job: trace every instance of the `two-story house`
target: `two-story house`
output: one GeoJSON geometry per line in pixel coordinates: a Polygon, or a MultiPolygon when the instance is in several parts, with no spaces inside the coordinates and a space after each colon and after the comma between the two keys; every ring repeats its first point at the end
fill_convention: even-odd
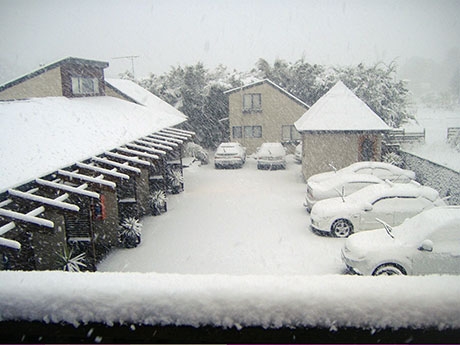
{"type": "Polygon", "coordinates": [[[240,143],[247,148],[247,153],[253,153],[263,142],[272,142],[291,143],[300,141],[300,136],[293,123],[298,120],[310,106],[269,80],[266,79],[226,91],[229,98],[229,120],[230,140],[236,142],[240,143]]]}

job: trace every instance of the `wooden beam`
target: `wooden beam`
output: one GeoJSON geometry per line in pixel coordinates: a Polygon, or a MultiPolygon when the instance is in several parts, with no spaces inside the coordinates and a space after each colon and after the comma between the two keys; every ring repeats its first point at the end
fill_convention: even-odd
{"type": "Polygon", "coordinates": [[[119,168],[120,169],[129,171],[140,175],[141,171],[139,168],[135,167],[129,165],[128,162],[122,163],[110,160],[106,158],[96,157],[92,157],[91,160],[97,163],[103,164],[119,168]]]}
{"type": "Polygon", "coordinates": [[[40,185],[54,189],[62,190],[68,192],[77,194],[93,198],[99,199],[100,197],[101,196],[97,193],[92,191],[85,190],[88,186],[87,184],[83,184],[78,187],[74,187],[60,183],[50,181],[42,179],[36,179],[35,182],[40,185]]]}
{"type": "Polygon", "coordinates": [[[31,201],[36,202],[43,203],[43,204],[72,211],[78,212],[81,209],[76,205],[60,201],[68,198],[68,194],[61,195],[57,199],[53,199],[41,196],[36,195],[31,193],[26,193],[13,189],[7,191],[12,196],[31,201]]]}
{"type": "Polygon", "coordinates": [[[77,167],[93,171],[118,178],[126,179],[130,179],[129,175],[122,173],[118,172],[115,170],[111,170],[92,165],[84,163],[78,162],[76,164],[77,167]]]}
{"type": "Polygon", "coordinates": [[[77,173],[64,170],[58,170],[58,174],[69,178],[74,179],[80,180],[88,182],[107,186],[112,188],[116,188],[116,183],[109,181],[103,179],[103,175],[102,175],[98,177],[93,177],[77,173]]]}

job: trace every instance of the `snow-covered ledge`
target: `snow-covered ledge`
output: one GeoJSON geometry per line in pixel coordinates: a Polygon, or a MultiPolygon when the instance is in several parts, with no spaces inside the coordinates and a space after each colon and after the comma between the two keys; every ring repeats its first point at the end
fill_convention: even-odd
{"type": "Polygon", "coordinates": [[[76,325],[94,322],[110,325],[120,323],[129,324],[199,326],[209,325],[227,327],[261,326],[265,328],[294,327],[324,327],[332,329],[343,327],[359,327],[368,329],[391,328],[435,328],[440,330],[460,328],[460,276],[388,277],[361,277],[342,275],[304,276],[260,276],[192,275],[141,273],[104,273],[32,272],[2,271],[0,275],[0,321],[16,320],[41,321],[48,323],[66,322],[76,325]]]}

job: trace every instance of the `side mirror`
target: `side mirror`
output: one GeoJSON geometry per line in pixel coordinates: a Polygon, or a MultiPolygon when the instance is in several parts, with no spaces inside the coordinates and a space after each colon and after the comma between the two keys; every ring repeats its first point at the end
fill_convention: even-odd
{"type": "Polygon", "coordinates": [[[373,207],[370,203],[366,203],[368,204],[365,204],[364,209],[364,211],[368,212],[372,210],[373,208],[373,207]]]}
{"type": "Polygon", "coordinates": [[[419,247],[418,250],[423,251],[432,252],[433,250],[433,242],[430,240],[424,240],[419,247]]]}

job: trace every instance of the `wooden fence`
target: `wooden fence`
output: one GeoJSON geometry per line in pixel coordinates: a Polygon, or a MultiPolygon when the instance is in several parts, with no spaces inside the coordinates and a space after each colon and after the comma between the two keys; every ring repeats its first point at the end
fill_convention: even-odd
{"type": "Polygon", "coordinates": [[[460,135],[460,127],[449,127],[451,128],[447,128],[447,141],[449,142],[455,138],[460,135]]]}
{"type": "Polygon", "coordinates": [[[393,129],[386,135],[384,139],[384,143],[388,146],[398,146],[398,148],[401,144],[410,143],[425,143],[425,129],[420,132],[408,132],[404,129],[393,129]]]}

